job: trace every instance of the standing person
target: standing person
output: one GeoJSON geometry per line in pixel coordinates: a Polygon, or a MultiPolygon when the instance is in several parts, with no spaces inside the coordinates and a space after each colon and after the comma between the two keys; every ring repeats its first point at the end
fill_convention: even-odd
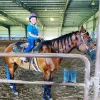
{"type": "MultiPolygon", "coordinates": [[[[28,40],[29,45],[28,46],[24,51],[24,53],[27,53],[31,51],[29,50],[32,50],[33,47],[34,49],[35,41],[36,40],[41,38],[41,36],[39,36],[39,30],[37,26],[36,27],[37,18],[36,14],[32,13],[29,15],[29,22],[30,22],[27,26],[28,40]]],[[[24,57],[19,58],[24,61],[27,59],[24,57]]]]}

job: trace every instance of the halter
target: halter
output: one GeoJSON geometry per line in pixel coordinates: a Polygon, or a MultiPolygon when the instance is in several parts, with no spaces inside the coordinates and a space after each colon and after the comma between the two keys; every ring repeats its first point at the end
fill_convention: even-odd
{"type": "MultiPolygon", "coordinates": [[[[86,43],[82,34],[84,33],[81,33],[80,36],[80,41],[78,45],[78,48],[81,44],[85,44],[86,45],[86,49],[88,49],[88,47],[86,43]]],[[[77,37],[77,36],[76,35],[76,37],[77,37]]]]}
{"type": "MultiPolygon", "coordinates": [[[[92,43],[92,39],[86,39],[88,38],[84,39],[83,35],[85,35],[81,33],[80,38],[80,43],[79,41],[78,47],[83,44],[85,44],[87,51],[88,49],[91,53],[94,49],[95,51],[95,48],[91,46],[90,47],[90,43],[92,43]]],[[[85,33],[86,35],[86,32],[85,33]]]]}

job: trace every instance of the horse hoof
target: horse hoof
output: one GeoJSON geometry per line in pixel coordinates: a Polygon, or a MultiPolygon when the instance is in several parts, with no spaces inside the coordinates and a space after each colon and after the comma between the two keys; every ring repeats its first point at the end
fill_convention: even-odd
{"type": "Polygon", "coordinates": [[[47,99],[50,100],[54,100],[51,98],[47,99]]]}
{"type": "Polygon", "coordinates": [[[48,96],[48,100],[52,100],[54,99],[48,96]]]}
{"type": "Polygon", "coordinates": [[[18,96],[18,92],[14,92],[14,95],[17,96],[18,96]]]}
{"type": "Polygon", "coordinates": [[[13,89],[13,86],[10,86],[11,89],[13,89]]]}

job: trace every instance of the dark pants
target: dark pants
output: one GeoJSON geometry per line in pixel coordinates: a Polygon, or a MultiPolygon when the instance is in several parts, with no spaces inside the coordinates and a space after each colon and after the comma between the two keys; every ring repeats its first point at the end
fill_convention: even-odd
{"type": "Polygon", "coordinates": [[[89,55],[92,61],[96,60],[96,50],[88,49],[86,53],[88,55],[89,55]]]}
{"type": "Polygon", "coordinates": [[[31,39],[28,39],[29,46],[28,44],[28,47],[23,51],[26,53],[30,52],[30,49],[31,51],[33,47],[34,49],[35,44],[35,40],[31,39]]]}

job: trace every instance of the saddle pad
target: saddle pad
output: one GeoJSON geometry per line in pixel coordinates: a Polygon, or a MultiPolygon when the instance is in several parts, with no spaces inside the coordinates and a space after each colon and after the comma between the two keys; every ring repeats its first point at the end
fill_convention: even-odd
{"type": "Polygon", "coordinates": [[[18,42],[14,44],[12,48],[12,51],[15,52],[22,52],[23,51],[23,47],[24,49],[25,47],[23,44],[27,43],[25,42],[18,42]],[[22,45],[23,45],[23,46],[22,47],[22,45]]]}

